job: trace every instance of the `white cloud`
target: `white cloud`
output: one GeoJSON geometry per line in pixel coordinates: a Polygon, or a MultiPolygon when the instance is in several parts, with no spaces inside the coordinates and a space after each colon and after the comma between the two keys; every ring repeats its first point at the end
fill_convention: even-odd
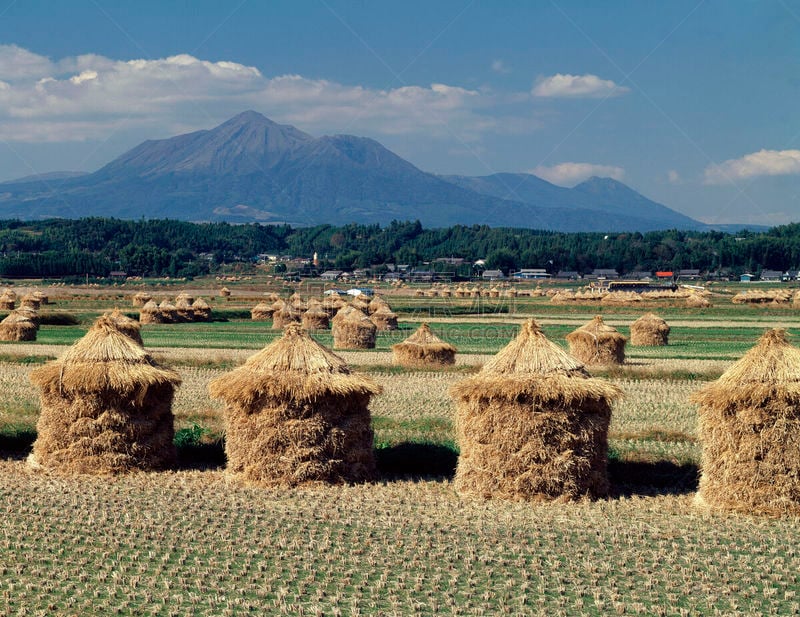
{"type": "Polygon", "coordinates": [[[46,57],[31,52],[15,45],[0,45],[0,79],[11,81],[18,79],[43,77],[51,73],[55,68],[52,62],[46,57]]]}
{"type": "Polygon", "coordinates": [[[669,170],[667,174],[668,179],[670,183],[674,184],[678,184],[681,182],[681,178],[679,173],[675,170],[669,170]]]}
{"type": "Polygon", "coordinates": [[[721,184],[733,182],[737,180],[761,176],[800,174],[800,150],[786,150],[780,151],[763,149],[757,152],[749,154],[737,159],[732,159],[707,167],[705,171],[705,184],[721,184]]]}
{"type": "Polygon", "coordinates": [[[558,73],[552,76],[538,78],[532,90],[533,96],[538,97],[565,98],[598,98],[616,96],[629,92],[628,88],[616,84],[611,80],[604,80],[592,74],[579,75],[563,74],[558,73]]]}
{"type": "MultiPolygon", "coordinates": [[[[376,89],[295,75],[265,76],[257,68],[229,61],[207,61],[185,54],[157,59],[115,60],[92,54],[52,60],[12,45],[0,45],[0,139],[19,142],[70,141],[102,138],[115,130],[148,126],[151,133],[171,135],[179,128],[206,128],[247,108],[255,108],[277,121],[299,125],[303,130],[323,132],[352,132],[381,135],[409,134],[452,138],[455,134],[462,142],[474,141],[486,132],[503,130],[506,123],[525,119],[511,118],[500,123],[488,111],[495,101],[492,94],[446,84],[413,85],[390,89],[376,89]]],[[[538,127],[534,118],[527,118],[529,131],[538,127]]]]}
{"type": "Polygon", "coordinates": [[[608,177],[621,181],[625,173],[623,168],[617,166],[571,162],[566,162],[551,166],[544,166],[540,165],[528,172],[554,184],[571,187],[593,176],[608,177]]]}
{"type": "Polygon", "coordinates": [[[511,73],[511,69],[505,64],[503,60],[497,59],[492,62],[491,67],[492,71],[501,74],[507,74],[511,73]]]}

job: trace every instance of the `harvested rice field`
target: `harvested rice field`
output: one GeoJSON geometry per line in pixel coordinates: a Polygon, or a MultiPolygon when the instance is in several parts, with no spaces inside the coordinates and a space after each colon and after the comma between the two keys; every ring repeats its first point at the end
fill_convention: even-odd
{"type": "MultiPolygon", "coordinates": [[[[174,367],[182,379],[173,404],[179,462],[177,471],[73,478],[32,471],[26,464],[40,410],[37,391],[28,378],[33,369],[59,356],[88,330],[95,316],[125,300],[120,291],[54,294],[48,312],[63,317],[43,320],[35,342],[0,343],[0,615],[473,615],[800,615],[800,519],[713,513],[694,507],[701,454],[693,392],[722,375],[770,326],[786,327],[794,344],[800,343],[800,312],[727,304],[719,308],[552,306],[547,298],[526,298],[507,313],[473,314],[449,299],[387,296],[401,323],[399,332],[378,332],[375,350],[340,352],[343,359],[383,387],[370,403],[379,480],[362,485],[288,489],[248,487],[231,481],[224,472],[222,402],[209,397],[207,385],[280,335],[266,322],[250,322],[249,310],[262,293],[233,287],[233,299],[224,302],[199,284],[194,295],[209,298],[221,322],[144,325],[142,338],[159,362],[174,367]],[[548,339],[567,349],[564,336],[599,313],[626,337],[635,318],[650,310],[666,318],[672,329],[667,347],[627,347],[625,365],[590,370],[623,390],[624,397],[614,405],[608,437],[611,496],[595,501],[531,503],[461,498],[452,487],[458,452],[449,387],[472,375],[515,336],[526,317],[536,317],[548,339]],[[410,335],[426,319],[436,334],[459,348],[456,365],[439,371],[393,367],[391,346],[410,335]]],[[[330,348],[330,331],[314,337],[330,348]]]]}

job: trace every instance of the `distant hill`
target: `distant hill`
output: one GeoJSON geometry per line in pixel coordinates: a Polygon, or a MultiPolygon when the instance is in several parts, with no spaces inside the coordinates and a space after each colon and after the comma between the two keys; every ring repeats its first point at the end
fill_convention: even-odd
{"type": "Polygon", "coordinates": [[[75,171],[56,171],[26,176],[3,182],[0,185],[14,183],[14,184],[47,181],[54,181],[81,177],[89,174],[89,172],[75,171]]]}
{"type": "Polygon", "coordinates": [[[570,189],[552,184],[532,174],[500,173],[482,177],[442,176],[447,180],[457,185],[483,194],[557,210],[581,212],[593,211],[592,216],[624,226],[612,229],[643,231],[674,228],[695,230],[705,228],[704,224],[679,213],[647,198],[622,183],[612,179],[593,177],[570,189]]]}
{"type": "Polygon", "coordinates": [[[424,172],[371,139],[347,135],[313,137],[291,126],[281,125],[255,112],[247,110],[215,128],[164,139],[145,141],[92,174],[29,177],[0,185],[0,218],[26,218],[108,216],[123,218],[170,218],[183,220],[279,223],[298,225],[361,223],[388,223],[393,220],[419,220],[427,227],[443,227],[459,224],[482,224],[567,231],[643,231],[666,228],[703,229],[704,225],[645,198],[623,184],[609,179],[594,178],[572,189],[560,188],[530,174],[500,174],[479,178],[456,176],[441,177],[424,172]]]}

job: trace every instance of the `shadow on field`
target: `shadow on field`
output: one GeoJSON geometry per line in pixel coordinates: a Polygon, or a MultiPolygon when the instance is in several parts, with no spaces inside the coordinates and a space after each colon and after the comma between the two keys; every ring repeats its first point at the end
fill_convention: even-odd
{"type": "Polygon", "coordinates": [[[376,449],[377,466],[381,478],[389,480],[406,477],[440,479],[452,479],[455,473],[458,456],[457,452],[452,448],[444,445],[436,444],[405,442],[394,446],[380,448],[376,449]]]}
{"type": "Polygon", "coordinates": [[[26,458],[31,451],[33,443],[36,438],[36,432],[32,430],[28,431],[20,431],[9,434],[0,434],[0,458],[12,460],[22,460],[26,458]]]}
{"type": "Polygon", "coordinates": [[[608,469],[612,497],[640,495],[646,496],[669,495],[681,495],[697,491],[700,471],[696,464],[689,463],[679,464],[668,461],[629,461],[609,460],[608,469]]]}
{"type": "Polygon", "coordinates": [[[224,441],[219,440],[209,443],[199,443],[177,444],[178,464],[178,469],[185,470],[210,470],[222,468],[226,465],[226,458],[224,450],[224,441]]]}

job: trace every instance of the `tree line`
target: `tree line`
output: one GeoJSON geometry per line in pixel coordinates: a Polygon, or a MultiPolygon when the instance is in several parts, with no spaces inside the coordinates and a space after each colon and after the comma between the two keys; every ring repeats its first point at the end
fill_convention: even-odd
{"type": "Polygon", "coordinates": [[[757,274],[763,269],[781,270],[800,269],[800,224],[783,225],[764,232],[741,231],[735,234],[670,230],[644,233],[563,233],[535,230],[460,225],[439,229],[424,229],[419,222],[393,222],[387,226],[354,224],[342,226],[323,225],[299,228],[253,224],[193,223],[171,220],[124,220],[101,218],[34,221],[0,221],[0,276],[52,278],[89,275],[103,278],[117,269],[130,275],[191,277],[218,271],[224,264],[253,262],[263,253],[307,257],[317,253],[321,268],[352,269],[391,263],[422,267],[440,257],[460,257],[468,263],[485,258],[487,267],[509,270],[524,268],[545,268],[552,273],[567,269],[587,273],[596,268],[613,268],[622,274],[633,271],[675,270],[693,268],[706,272],[725,272],[734,275],[747,271],[757,274]]]}

